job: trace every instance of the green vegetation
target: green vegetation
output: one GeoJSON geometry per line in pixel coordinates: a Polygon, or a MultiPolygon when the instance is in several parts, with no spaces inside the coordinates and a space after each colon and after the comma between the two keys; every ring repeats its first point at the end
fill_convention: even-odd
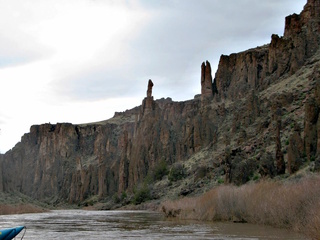
{"type": "Polygon", "coordinates": [[[167,163],[165,160],[161,160],[151,171],[149,171],[147,175],[144,179],[144,184],[152,184],[156,181],[162,180],[163,177],[167,175],[168,175],[169,171],[168,168],[167,163]]]}
{"type": "Polygon", "coordinates": [[[304,151],[302,155],[302,156],[305,160],[307,157],[307,155],[305,151],[304,151]]]}
{"type": "Polygon", "coordinates": [[[120,198],[117,193],[115,193],[112,198],[114,203],[116,204],[120,203],[121,199],[120,201],[120,198]]]}
{"type": "Polygon", "coordinates": [[[115,193],[112,198],[114,203],[117,204],[118,204],[126,200],[127,198],[127,194],[126,192],[122,192],[120,196],[118,195],[120,194],[115,193]]]}
{"type": "Polygon", "coordinates": [[[305,92],[301,92],[300,97],[299,95],[299,100],[304,100],[306,97],[306,93],[305,92]]]}
{"type": "Polygon", "coordinates": [[[285,143],[288,147],[289,144],[289,140],[287,139],[285,143]]]}
{"type": "Polygon", "coordinates": [[[167,165],[167,162],[165,160],[161,160],[156,167],[155,167],[153,172],[154,180],[160,180],[166,175],[169,173],[167,165]]]}
{"type": "Polygon", "coordinates": [[[98,195],[94,195],[86,199],[83,203],[84,206],[92,206],[98,202],[99,202],[99,197],[98,195]]]}
{"type": "Polygon", "coordinates": [[[120,197],[121,200],[123,200],[127,199],[127,193],[123,191],[120,197]]]}
{"type": "Polygon", "coordinates": [[[185,176],[185,170],[182,164],[180,163],[176,163],[171,167],[168,177],[169,181],[175,182],[184,178],[185,176]]]}
{"type": "Polygon", "coordinates": [[[258,181],[260,178],[261,177],[259,173],[255,173],[249,178],[253,181],[258,181]]]}
{"type": "Polygon", "coordinates": [[[218,177],[217,183],[219,184],[223,184],[224,183],[224,179],[220,177],[219,179],[218,177]]]}
{"type": "Polygon", "coordinates": [[[133,198],[132,203],[136,205],[141,204],[141,203],[146,201],[151,200],[151,193],[149,187],[148,188],[147,184],[143,184],[140,188],[136,189],[134,189],[134,194],[133,198]]]}

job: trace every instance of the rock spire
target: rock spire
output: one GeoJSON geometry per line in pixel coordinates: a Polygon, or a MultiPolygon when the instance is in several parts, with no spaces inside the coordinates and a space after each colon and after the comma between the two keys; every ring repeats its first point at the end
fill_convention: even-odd
{"type": "Polygon", "coordinates": [[[205,62],[202,63],[201,68],[201,101],[204,102],[209,101],[213,99],[212,81],[211,66],[210,64],[207,60],[205,64],[205,62]]]}
{"type": "Polygon", "coordinates": [[[154,100],[152,94],[152,89],[154,85],[151,79],[150,78],[148,82],[147,93],[147,97],[145,98],[144,99],[142,103],[142,115],[149,112],[155,108],[155,105],[154,100]]]}
{"type": "Polygon", "coordinates": [[[149,79],[148,84],[147,94],[147,98],[153,97],[152,96],[152,89],[154,85],[151,79],[149,79]]]}

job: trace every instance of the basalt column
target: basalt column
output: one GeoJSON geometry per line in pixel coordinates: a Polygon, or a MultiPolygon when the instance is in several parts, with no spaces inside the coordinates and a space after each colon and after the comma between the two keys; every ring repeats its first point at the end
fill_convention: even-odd
{"type": "Polygon", "coordinates": [[[147,93],[147,97],[143,99],[142,106],[143,114],[149,113],[150,112],[155,108],[154,104],[154,100],[152,94],[152,89],[154,85],[151,79],[149,79],[148,84],[147,93]]]}
{"type": "Polygon", "coordinates": [[[205,64],[204,61],[201,66],[201,101],[202,105],[207,103],[210,102],[213,98],[213,93],[211,68],[210,64],[207,60],[205,64]]]}

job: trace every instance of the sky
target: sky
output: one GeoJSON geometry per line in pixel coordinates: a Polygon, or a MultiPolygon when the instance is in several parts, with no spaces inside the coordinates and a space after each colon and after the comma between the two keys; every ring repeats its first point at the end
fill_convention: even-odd
{"type": "Polygon", "coordinates": [[[153,95],[155,99],[170,97],[175,101],[183,101],[191,99],[200,92],[200,78],[201,62],[208,60],[211,64],[214,76],[221,54],[229,54],[242,51],[269,43],[272,33],[283,36],[285,16],[301,12],[306,0],[131,0],[0,0],[0,153],[4,153],[15,146],[24,134],[29,132],[31,126],[36,124],[66,122],[77,124],[100,121],[111,118],[114,114],[140,105],[146,93],[149,78],[154,82],[153,95]]]}

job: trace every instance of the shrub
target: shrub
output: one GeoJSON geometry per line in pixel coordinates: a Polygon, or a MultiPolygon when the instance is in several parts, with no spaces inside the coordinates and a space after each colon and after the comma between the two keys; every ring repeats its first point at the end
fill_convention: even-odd
{"type": "Polygon", "coordinates": [[[236,219],[252,223],[292,229],[304,233],[314,239],[320,239],[320,175],[309,176],[298,179],[288,180],[284,182],[264,181],[243,185],[239,187],[228,185],[222,185],[213,189],[199,197],[189,198],[171,202],[164,203],[164,209],[168,212],[173,212],[179,209],[179,217],[185,219],[197,219],[223,221],[228,221],[236,219]]]}
{"type": "Polygon", "coordinates": [[[311,156],[310,159],[311,162],[314,162],[315,160],[315,156],[311,156]]]}
{"type": "Polygon", "coordinates": [[[142,203],[143,202],[147,201],[151,199],[151,195],[150,190],[146,184],[143,185],[143,186],[138,189],[137,189],[134,191],[133,204],[137,205],[142,203]]]}
{"type": "Polygon", "coordinates": [[[183,165],[181,163],[177,163],[173,165],[170,170],[168,177],[169,180],[173,182],[183,179],[185,176],[185,171],[183,165]]]}
{"type": "Polygon", "coordinates": [[[154,170],[153,177],[154,175],[154,180],[160,180],[164,177],[163,176],[167,175],[169,171],[168,170],[167,164],[165,160],[161,160],[156,166],[154,170]]]}
{"type": "Polygon", "coordinates": [[[126,199],[127,197],[127,193],[123,191],[120,198],[122,201],[126,199]]]}
{"type": "Polygon", "coordinates": [[[253,175],[252,180],[255,181],[259,180],[260,179],[260,175],[256,173],[256,174],[253,175]]]}
{"type": "Polygon", "coordinates": [[[120,203],[121,200],[117,193],[115,193],[112,198],[114,203],[116,204],[120,203]]]}
{"type": "Polygon", "coordinates": [[[307,158],[307,155],[305,151],[304,151],[302,155],[302,156],[304,159],[307,158]]]}
{"type": "Polygon", "coordinates": [[[149,172],[145,178],[144,177],[143,184],[148,185],[153,183],[154,182],[154,178],[153,173],[151,173],[149,172]]]}
{"type": "Polygon", "coordinates": [[[196,181],[205,177],[206,176],[208,171],[207,172],[207,167],[205,166],[200,166],[196,171],[194,177],[195,181],[196,181]]]}
{"type": "Polygon", "coordinates": [[[224,183],[224,179],[222,178],[220,178],[217,180],[218,184],[223,184],[224,183]]]}

